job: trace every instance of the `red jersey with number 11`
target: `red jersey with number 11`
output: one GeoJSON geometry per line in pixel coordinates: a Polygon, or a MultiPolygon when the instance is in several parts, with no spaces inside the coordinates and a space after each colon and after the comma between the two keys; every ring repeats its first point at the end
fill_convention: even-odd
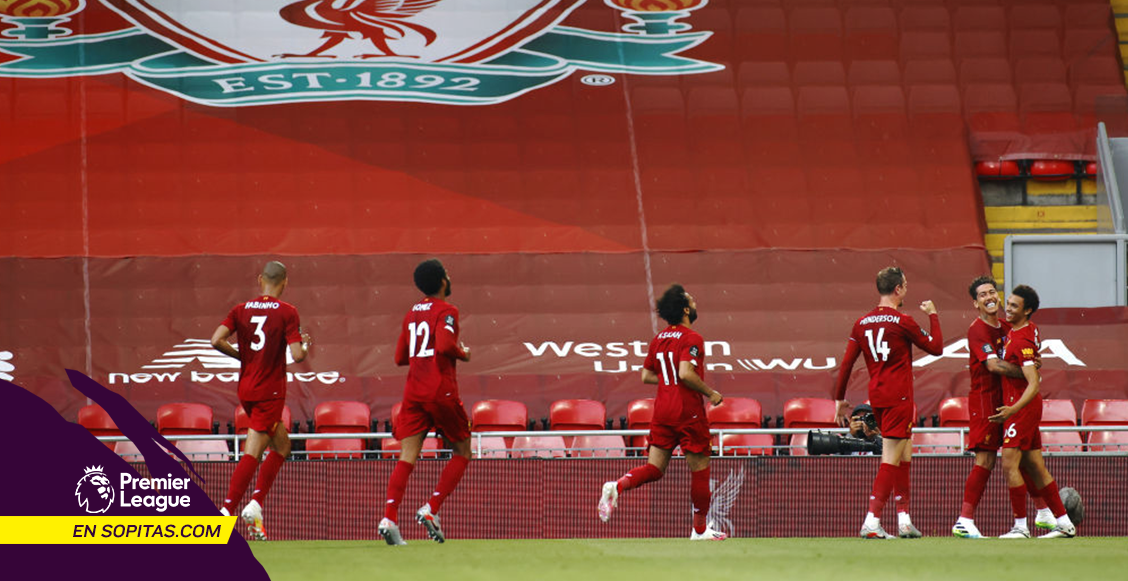
{"type": "Polygon", "coordinates": [[[704,395],[684,385],[678,374],[681,361],[688,361],[694,366],[697,374],[704,380],[705,374],[703,339],[701,335],[689,328],[679,325],[672,325],[657,335],[650,344],[644,367],[658,375],[658,389],[652,422],[667,425],[678,425],[695,417],[705,417],[704,395]]]}
{"type": "Polygon", "coordinates": [[[442,300],[428,297],[413,305],[404,318],[396,350],[395,361],[398,366],[409,365],[409,369],[404,394],[404,401],[433,402],[443,398],[459,398],[456,376],[456,360],[465,356],[459,341],[459,312],[456,307],[442,300]]]}
{"type": "Polygon", "coordinates": [[[852,368],[859,354],[863,356],[870,376],[869,387],[870,404],[874,407],[888,407],[913,398],[912,345],[916,345],[930,354],[939,356],[942,352],[942,336],[937,314],[930,315],[930,332],[924,331],[911,316],[891,307],[879,306],[856,321],[851,334],[835,388],[835,400],[843,399],[852,368]]]}
{"type": "Polygon", "coordinates": [[[260,401],[285,398],[287,353],[289,344],[301,342],[298,313],[295,307],[274,297],[263,295],[259,298],[234,306],[222,324],[236,334],[240,359],[240,371],[238,396],[241,401],[260,401]]]}

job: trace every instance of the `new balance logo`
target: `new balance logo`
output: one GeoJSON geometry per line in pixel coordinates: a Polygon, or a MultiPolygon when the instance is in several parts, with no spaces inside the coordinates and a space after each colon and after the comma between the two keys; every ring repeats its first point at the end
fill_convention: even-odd
{"type": "MultiPolygon", "coordinates": [[[[215,381],[223,383],[237,383],[239,379],[240,362],[217,351],[210,345],[210,341],[201,339],[185,339],[184,341],[142,367],[139,373],[108,372],[108,381],[109,385],[122,384],[175,383],[182,380],[197,384],[215,381]]],[[[287,382],[295,381],[303,383],[317,382],[326,385],[331,385],[344,382],[345,378],[337,371],[311,372],[287,372],[287,382]]],[[[287,348],[286,355],[287,365],[294,362],[291,354],[287,348]]],[[[3,361],[0,361],[0,371],[3,371],[3,361]]]]}
{"type": "Polygon", "coordinates": [[[10,351],[0,351],[0,380],[9,381],[13,381],[14,377],[10,373],[15,371],[15,367],[11,362],[14,356],[10,351]]]}
{"type": "Polygon", "coordinates": [[[142,366],[142,369],[178,369],[198,359],[205,369],[239,369],[239,361],[218,352],[213,348],[208,340],[196,339],[187,339],[182,343],[177,345],[170,351],[155,359],[149,364],[142,366]]]}

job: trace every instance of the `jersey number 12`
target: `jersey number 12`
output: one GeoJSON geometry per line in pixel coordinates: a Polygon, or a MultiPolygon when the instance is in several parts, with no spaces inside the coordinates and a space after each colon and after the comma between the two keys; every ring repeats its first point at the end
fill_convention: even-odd
{"type": "Polygon", "coordinates": [[[872,329],[867,329],[865,332],[872,359],[875,361],[887,361],[891,350],[887,342],[883,338],[885,328],[878,328],[875,339],[872,329]]]}
{"type": "Polygon", "coordinates": [[[410,337],[409,356],[412,357],[425,358],[434,356],[434,349],[427,347],[429,340],[429,326],[426,321],[408,323],[408,329],[410,337]],[[417,343],[417,337],[421,338],[417,343]],[[416,350],[417,344],[420,349],[416,350]]]}

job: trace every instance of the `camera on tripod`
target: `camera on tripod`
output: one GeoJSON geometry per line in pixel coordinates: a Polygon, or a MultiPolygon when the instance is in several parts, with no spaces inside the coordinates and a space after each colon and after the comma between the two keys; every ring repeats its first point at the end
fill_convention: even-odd
{"type": "Polygon", "coordinates": [[[808,434],[808,440],[807,447],[809,455],[845,455],[868,452],[875,454],[882,454],[882,441],[879,437],[872,441],[864,439],[811,430],[808,434]]]}

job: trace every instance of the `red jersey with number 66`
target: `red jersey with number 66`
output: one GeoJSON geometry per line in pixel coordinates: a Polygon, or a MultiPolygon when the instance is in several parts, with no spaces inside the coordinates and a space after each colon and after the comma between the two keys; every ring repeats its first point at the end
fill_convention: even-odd
{"type": "Polygon", "coordinates": [[[233,307],[222,324],[236,334],[240,359],[240,372],[238,396],[241,401],[260,401],[285,398],[287,353],[289,344],[301,342],[299,315],[295,307],[274,297],[264,295],[233,307]]]}
{"type": "Polygon", "coordinates": [[[903,401],[913,401],[912,344],[933,355],[941,355],[943,346],[941,331],[937,314],[930,315],[930,332],[925,332],[911,316],[891,307],[879,306],[856,321],[853,327],[835,387],[836,400],[844,399],[847,383],[853,366],[859,354],[863,356],[870,376],[869,393],[870,404],[874,407],[891,407],[903,401]]]}
{"type": "Polygon", "coordinates": [[[442,300],[428,297],[413,305],[404,318],[396,349],[395,360],[397,365],[409,365],[404,394],[404,401],[432,402],[442,399],[459,397],[456,376],[456,360],[465,356],[459,341],[459,312],[456,307],[442,300]]]}
{"type": "Polygon", "coordinates": [[[705,417],[704,395],[688,387],[679,378],[678,372],[681,361],[688,361],[694,366],[697,374],[704,380],[705,374],[703,337],[690,328],[674,324],[658,334],[650,344],[644,367],[658,375],[658,390],[651,422],[666,425],[679,425],[696,417],[705,417]]]}

